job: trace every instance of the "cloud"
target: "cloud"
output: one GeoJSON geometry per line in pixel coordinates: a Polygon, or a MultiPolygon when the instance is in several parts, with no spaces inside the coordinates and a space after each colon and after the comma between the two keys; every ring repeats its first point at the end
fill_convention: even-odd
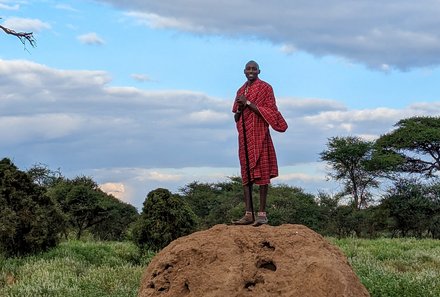
{"type": "Polygon", "coordinates": [[[127,16],[135,18],[138,22],[140,24],[146,25],[153,28],[172,29],[178,28],[184,31],[203,32],[203,27],[194,25],[190,22],[185,20],[180,20],[176,18],[170,17],[164,17],[156,14],[148,13],[130,12],[125,13],[127,16]]]}
{"type": "MultiPolygon", "coordinates": [[[[0,129],[3,136],[2,148],[12,154],[16,151],[24,151],[24,146],[35,154],[27,157],[49,164],[51,160],[65,160],[68,164],[62,165],[80,169],[85,163],[90,168],[127,166],[132,167],[159,168],[208,167],[237,167],[237,134],[229,100],[216,99],[204,93],[181,90],[146,91],[132,87],[113,87],[108,84],[112,81],[107,73],[100,71],[76,71],[55,69],[35,63],[20,60],[10,61],[0,60],[0,92],[2,96],[0,103],[0,129]],[[65,158],[67,151],[70,158],[65,158]]],[[[417,115],[437,115],[440,111],[440,104],[419,102],[402,109],[378,108],[359,110],[351,110],[336,100],[297,98],[286,97],[278,99],[279,107],[289,124],[289,128],[284,134],[271,131],[281,163],[287,165],[316,161],[328,138],[333,136],[364,135],[373,138],[387,132],[401,118],[417,115]]]]}
{"type": "Polygon", "coordinates": [[[229,117],[227,116],[229,115],[224,112],[220,112],[207,109],[207,110],[196,111],[189,114],[189,119],[190,119],[195,122],[199,123],[218,122],[222,122],[227,121],[229,117]]]}
{"type": "Polygon", "coordinates": [[[56,9],[69,11],[74,12],[78,12],[80,11],[67,4],[56,4],[55,7],[56,9]]]}
{"type": "Polygon", "coordinates": [[[112,183],[108,182],[110,183],[104,183],[99,185],[99,188],[106,193],[112,195],[117,198],[123,201],[126,201],[124,200],[125,196],[125,188],[124,184],[120,183],[112,183]]]}
{"type": "Polygon", "coordinates": [[[145,82],[152,81],[152,79],[148,76],[144,74],[131,74],[131,77],[135,80],[141,82],[145,82]]]}
{"type": "MultiPolygon", "coordinates": [[[[110,183],[124,186],[123,200],[139,206],[148,191],[158,187],[162,187],[174,190],[192,181],[216,181],[239,174],[237,151],[237,134],[231,111],[230,99],[215,98],[207,94],[184,90],[164,90],[158,91],[144,90],[132,87],[115,87],[110,85],[111,77],[104,71],[62,70],[23,60],[0,60],[0,133],[2,140],[0,147],[0,155],[19,161],[18,167],[28,167],[36,163],[42,163],[54,168],[59,168],[63,173],[76,175],[89,174],[97,179],[100,184],[110,183]]],[[[439,115],[440,103],[430,103],[418,102],[401,109],[377,108],[356,110],[350,109],[337,100],[285,97],[278,100],[280,110],[288,121],[289,127],[285,133],[271,132],[280,167],[280,182],[288,182],[309,189],[325,187],[322,168],[311,166],[317,170],[307,171],[303,165],[319,163],[319,154],[325,147],[329,137],[353,135],[373,139],[389,131],[400,119],[416,115],[439,115]]]]}
{"type": "Polygon", "coordinates": [[[18,5],[20,4],[8,5],[4,3],[0,3],[0,10],[19,10],[20,6],[18,5]]]}
{"type": "Polygon", "coordinates": [[[10,17],[12,18],[8,18],[4,21],[2,25],[8,28],[18,32],[20,31],[31,32],[39,32],[46,29],[50,29],[51,28],[50,24],[44,22],[38,19],[30,19],[26,18],[10,17]]]}
{"type": "Polygon", "coordinates": [[[96,33],[92,32],[90,33],[84,34],[77,37],[77,38],[81,43],[89,45],[102,45],[106,42],[96,33]]]}
{"type": "Polygon", "coordinates": [[[181,175],[171,174],[167,174],[155,171],[150,171],[152,172],[149,172],[147,177],[146,178],[146,179],[156,181],[180,181],[181,179],[181,175]]]}
{"type": "Polygon", "coordinates": [[[8,137],[2,140],[1,152],[5,155],[14,155],[20,151],[32,151],[33,155],[26,156],[51,165],[53,160],[64,160],[77,169],[86,166],[97,168],[104,165],[114,167],[123,166],[170,167],[199,166],[207,163],[212,164],[232,163],[230,156],[234,150],[235,133],[229,102],[211,98],[201,93],[188,91],[145,91],[134,88],[107,86],[110,79],[106,73],[98,71],[71,71],[54,69],[35,63],[24,61],[8,61],[0,60],[0,91],[3,95],[0,104],[0,115],[1,129],[8,137]],[[216,151],[212,151],[211,146],[219,147],[216,151]],[[210,125],[199,125],[201,121],[210,125]]]}
{"type": "Polygon", "coordinates": [[[395,2],[382,2],[373,0],[353,1],[349,0],[327,1],[322,0],[302,1],[256,1],[245,0],[241,1],[229,0],[225,1],[203,0],[179,1],[175,0],[159,1],[147,1],[131,0],[127,1],[101,0],[126,10],[128,15],[136,19],[142,24],[155,28],[163,28],[195,33],[222,35],[237,38],[257,38],[278,44],[283,52],[290,53],[297,51],[304,51],[320,57],[328,55],[342,57],[350,61],[361,63],[377,69],[387,71],[395,68],[403,70],[419,67],[439,65],[440,33],[437,29],[439,25],[440,2],[435,0],[422,0],[418,1],[406,0],[395,2]],[[251,6],[252,12],[248,13],[251,6]]]}
{"type": "Polygon", "coordinates": [[[312,175],[304,173],[290,173],[288,174],[281,174],[277,179],[277,181],[283,182],[292,181],[298,182],[300,181],[305,182],[322,181],[326,181],[325,176],[320,176],[312,175]]]}
{"type": "Polygon", "coordinates": [[[0,116],[0,134],[2,135],[3,143],[14,144],[18,144],[39,142],[43,142],[61,138],[67,135],[71,134],[81,126],[81,119],[82,118],[63,114],[37,114],[39,115],[17,116],[0,116]],[[54,123],[59,123],[55,125],[54,123]]]}
{"type": "Polygon", "coordinates": [[[287,54],[291,54],[297,51],[297,50],[293,45],[289,45],[283,44],[285,45],[282,45],[280,49],[281,51],[282,52],[287,54]]]}

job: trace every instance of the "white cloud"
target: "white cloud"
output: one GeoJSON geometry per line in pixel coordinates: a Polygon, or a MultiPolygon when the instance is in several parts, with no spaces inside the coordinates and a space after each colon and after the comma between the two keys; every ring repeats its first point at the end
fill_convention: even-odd
{"type": "Polygon", "coordinates": [[[201,111],[196,111],[189,114],[189,118],[193,121],[200,122],[198,123],[209,122],[221,122],[230,119],[230,115],[229,113],[227,114],[223,112],[219,112],[212,110],[199,110],[201,111]]]}
{"type": "MultiPolygon", "coordinates": [[[[158,187],[175,189],[195,180],[214,181],[239,174],[237,150],[237,133],[230,109],[230,101],[214,98],[202,93],[183,90],[148,91],[130,87],[111,87],[109,74],[101,71],[76,71],[55,69],[28,61],[6,61],[0,59],[0,134],[2,138],[0,153],[29,166],[36,163],[42,163],[78,174],[90,172],[100,184],[111,183],[124,185],[124,201],[141,203],[148,191],[158,187]]],[[[315,187],[323,188],[323,170],[308,171],[301,165],[319,161],[319,154],[325,147],[328,138],[335,136],[356,135],[371,139],[388,131],[401,118],[416,115],[439,115],[440,103],[415,103],[402,109],[380,108],[357,110],[350,109],[336,100],[293,98],[286,97],[278,100],[281,109],[289,122],[289,129],[284,133],[271,132],[277,153],[281,176],[274,182],[287,182],[309,189],[315,187]],[[295,170],[282,168],[301,166],[295,170]]]]}
{"type": "Polygon", "coordinates": [[[17,144],[37,142],[44,142],[63,137],[70,134],[78,129],[81,125],[82,119],[77,116],[71,116],[64,114],[37,114],[39,115],[17,116],[0,116],[0,135],[2,135],[2,145],[7,146],[17,144]]]}
{"type": "Polygon", "coordinates": [[[357,136],[368,141],[374,141],[380,137],[380,135],[366,134],[358,134],[357,136]]]}
{"type": "Polygon", "coordinates": [[[10,5],[3,3],[0,2],[0,10],[19,10],[20,7],[19,4],[10,5]]]}
{"type": "Polygon", "coordinates": [[[93,32],[89,33],[88,33],[81,35],[80,35],[77,37],[80,42],[84,44],[91,45],[103,45],[105,42],[97,33],[93,32]]]}
{"type": "Polygon", "coordinates": [[[308,52],[316,56],[324,56],[328,55],[342,57],[348,60],[362,63],[374,68],[386,71],[396,68],[401,69],[439,65],[440,35],[438,29],[439,25],[440,2],[436,0],[403,0],[398,3],[372,0],[354,1],[349,0],[325,1],[321,0],[301,1],[260,1],[256,3],[249,0],[238,1],[232,0],[223,1],[203,0],[179,1],[175,0],[159,1],[146,1],[132,0],[126,1],[100,0],[128,10],[127,15],[150,27],[167,28],[188,32],[221,35],[242,38],[259,38],[280,45],[283,52],[290,53],[294,50],[308,52]],[[242,13],[248,11],[252,6],[252,13],[242,13]]]}
{"type": "Polygon", "coordinates": [[[163,173],[156,171],[152,171],[148,173],[149,174],[145,177],[147,180],[160,181],[180,181],[182,177],[181,175],[177,174],[169,174],[163,173]]]}
{"type": "Polygon", "coordinates": [[[141,82],[145,82],[152,81],[152,79],[148,76],[144,74],[132,74],[131,77],[135,80],[141,82]]]}
{"type": "Polygon", "coordinates": [[[165,17],[152,13],[129,12],[125,15],[135,18],[140,24],[148,25],[147,26],[155,28],[171,28],[173,29],[178,28],[185,31],[202,32],[204,27],[193,25],[189,20],[181,20],[177,18],[169,17],[165,17]]]}
{"type": "Polygon", "coordinates": [[[107,182],[109,183],[104,183],[99,185],[99,188],[106,193],[112,195],[117,198],[123,201],[125,201],[125,188],[124,184],[120,183],[113,183],[107,182]]]}
{"type": "Polygon", "coordinates": [[[7,18],[3,23],[2,25],[8,28],[18,32],[20,31],[31,32],[39,32],[46,29],[51,29],[51,28],[50,24],[44,22],[38,19],[30,19],[26,18],[10,17],[12,18],[7,18]]]}
{"type": "Polygon", "coordinates": [[[326,180],[325,176],[320,176],[312,175],[305,173],[289,173],[287,174],[282,174],[275,180],[282,182],[286,182],[290,181],[297,182],[321,182],[326,180]]]}
{"type": "Polygon", "coordinates": [[[62,10],[65,10],[73,12],[77,12],[80,11],[67,4],[57,4],[56,3],[55,8],[62,10]]]}
{"type": "Polygon", "coordinates": [[[285,44],[283,45],[282,45],[280,49],[281,51],[282,52],[287,54],[291,54],[297,51],[296,47],[293,45],[289,44],[285,44]]]}

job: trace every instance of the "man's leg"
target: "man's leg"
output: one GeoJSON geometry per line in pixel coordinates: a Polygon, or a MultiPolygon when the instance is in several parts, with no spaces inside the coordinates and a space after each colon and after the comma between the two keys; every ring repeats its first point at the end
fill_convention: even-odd
{"type": "Polygon", "coordinates": [[[268,191],[268,186],[267,184],[265,185],[260,185],[259,188],[260,199],[259,212],[265,212],[266,206],[267,197],[268,191]]]}
{"type": "Polygon", "coordinates": [[[251,197],[252,185],[251,183],[249,187],[248,183],[247,185],[243,185],[244,200],[246,213],[245,214],[242,218],[236,221],[231,222],[236,225],[248,225],[253,223],[254,221],[254,216],[252,210],[253,208],[251,204],[251,197]]]}
{"type": "Polygon", "coordinates": [[[252,183],[249,187],[248,183],[247,185],[243,185],[244,199],[245,206],[246,212],[252,212],[253,207],[251,205],[251,199],[252,183]]]}
{"type": "Polygon", "coordinates": [[[259,189],[260,199],[259,211],[257,215],[257,217],[253,225],[254,226],[259,226],[263,224],[267,224],[268,222],[266,214],[266,205],[268,190],[268,186],[267,184],[265,185],[260,185],[259,189]]]}

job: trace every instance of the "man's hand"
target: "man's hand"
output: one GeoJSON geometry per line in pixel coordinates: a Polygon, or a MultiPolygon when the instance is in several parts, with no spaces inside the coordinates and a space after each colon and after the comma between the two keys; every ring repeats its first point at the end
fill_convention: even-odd
{"type": "Polygon", "coordinates": [[[234,118],[235,122],[238,122],[240,118],[242,111],[238,110],[240,111],[238,111],[234,114],[234,118]]]}
{"type": "Polygon", "coordinates": [[[246,106],[247,98],[243,95],[241,95],[237,97],[236,100],[237,104],[241,107],[241,109],[246,106]]]}

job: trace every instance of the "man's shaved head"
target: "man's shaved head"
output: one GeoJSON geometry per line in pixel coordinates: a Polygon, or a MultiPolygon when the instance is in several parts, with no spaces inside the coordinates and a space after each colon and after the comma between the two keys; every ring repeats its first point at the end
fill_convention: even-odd
{"type": "Polygon", "coordinates": [[[246,68],[248,65],[252,65],[251,64],[256,66],[256,67],[259,71],[259,66],[257,62],[253,60],[250,60],[250,61],[246,63],[246,68]]]}

